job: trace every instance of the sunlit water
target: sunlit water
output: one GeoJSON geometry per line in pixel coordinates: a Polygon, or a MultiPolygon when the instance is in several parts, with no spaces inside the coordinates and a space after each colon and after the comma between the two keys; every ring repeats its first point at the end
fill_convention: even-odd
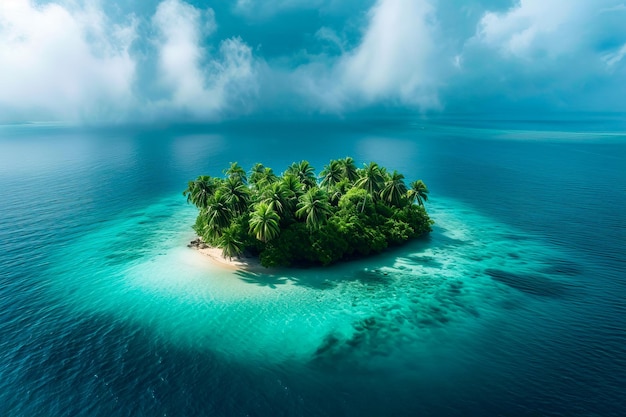
{"type": "Polygon", "coordinates": [[[315,125],[253,125],[217,129],[185,126],[165,129],[83,129],[54,126],[12,126],[0,128],[0,415],[17,416],[190,416],[336,416],[443,416],[626,415],[622,390],[626,383],[626,170],[626,142],[618,124],[599,132],[596,124],[487,122],[471,127],[461,120],[448,123],[414,123],[315,125]],[[319,169],[330,159],[348,155],[360,162],[374,160],[413,179],[423,178],[433,192],[427,209],[436,223],[432,235],[378,256],[325,268],[272,270],[262,274],[222,270],[185,245],[194,236],[190,228],[196,213],[180,194],[188,180],[200,174],[217,175],[232,160],[248,167],[259,160],[279,172],[292,161],[306,158],[319,169]]]}

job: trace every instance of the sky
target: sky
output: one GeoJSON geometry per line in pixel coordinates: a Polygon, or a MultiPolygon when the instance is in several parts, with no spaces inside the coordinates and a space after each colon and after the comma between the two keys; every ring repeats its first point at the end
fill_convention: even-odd
{"type": "Polygon", "coordinates": [[[341,118],[364,114],[417,114],[477,113],[626,112],[626,1],[620,0],[216,0],[212,1],[156,0],[135,1],[127,0],[0,0],[0,122],[63,121],[94,123],[115,123],[164,121],[218,121],[245,118],[341,118]]]}

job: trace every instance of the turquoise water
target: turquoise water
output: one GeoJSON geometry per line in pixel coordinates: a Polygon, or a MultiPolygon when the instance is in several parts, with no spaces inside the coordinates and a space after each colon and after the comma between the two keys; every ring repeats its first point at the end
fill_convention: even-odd
{"type": "Polygon", "coordinates": [[[0,414],[14,416],[55,415],[114,416],[161,415],[278,416],[282,415],[435,416],[625,415],[626,408],[621,391],[626,384],[626,215],[626,146],[623,121],[613,119],[603,124],[547,121],[455,121],[278,125],[250,123],[244,126],[91,129],[44,125],[0,127],[0,138],[0,414]],[[217,268],[187,246],[195,213],[180,194],[187,181],[201,173],[216,175],[232,160],[248,167],[260,160],[280,171],[292,161],[307,158],[319,170],[329,159],[352,155],[359,163],[374,160],[413,179],[423,178],[433,193],[428,209],[437,223],[431,236],[373,258],[320,269],[273,270],[261,275],[217,268]]]}

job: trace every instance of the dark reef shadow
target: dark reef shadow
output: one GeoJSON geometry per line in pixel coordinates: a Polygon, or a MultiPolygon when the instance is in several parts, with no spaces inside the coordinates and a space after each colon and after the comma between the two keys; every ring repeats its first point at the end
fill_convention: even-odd
{"type": "Polygon", "coordinates": [[[411,254],[412,255],[407,255],[401,258],[416,264],[427,267],[436,269],[440,269],[443,267],[443,263],[437,261],[434,257],[425,255],[411,254]]]}
{"type": "Polygon", "coordinates": [[[541,274],[519,274],[508,271],[496,269],[486,269],[484,272],[494,280],[515,289],[528,294],[545,297],[559,298],[565,296],[571,288],[571,284],[566,283],[553,280],[541,274]]]}
{"type": "Polygon", "coordinates": [[[380,317],[371,316],[354,322],[352,324],[354,331],[351,335],[347,336],[335,332],[331,332],[322,340],[310,359],[310,365],[319,368],[337,369],[342,366],[349,366],[353,368],[366,358],[378,355],[386,356],[389,352],[389,346],[385,343],[390,340],[381,332],[389,324],[380,321],[380,317]]]}
{"type": "Polygon", "coordinates": [[[549,259],[551,260],[544,262],[548,265],[542,269],[541,268],[541,272],[550,275],[556,275],[575,276],[583,274],[583,268],[579,264],[567,260],[559,259],[549,259]]]}

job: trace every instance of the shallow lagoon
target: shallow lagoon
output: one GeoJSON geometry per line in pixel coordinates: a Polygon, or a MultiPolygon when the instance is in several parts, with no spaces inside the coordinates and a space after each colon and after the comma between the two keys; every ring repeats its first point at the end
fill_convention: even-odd
{"type": "Polygon", "coordinates": [[[0,182],[4,201],[0,219],[3,246],[0,332],[2,336],[0,410],[7,415],[418,415],[622,415],[624,406],[619,387],[626,383],[624,283],[624,204],[626,147],[619,133],[568,132],[566,124],[540,130],[521,122],[492,129],[413,121],[407,124],[263,125],[224,128],[182,127],[154,130],[122,128],[105,130],[42,126],[15,126],[1,128],[0,182]],[[373,159],[414,179],[423,178],[433,193],[428,210],[437,223],[430,237],[372,258],[322,269],[275,270],[263,275],[219,269],[187,246],[195,213],[180,194],[187,181],[202,172],[218,176],[220,167],[235,159],[247,167],[259,160],[279,171],[292,161],[307,158],[319,171],[328,159],[351,155],[360,163],[373,159]]]}

